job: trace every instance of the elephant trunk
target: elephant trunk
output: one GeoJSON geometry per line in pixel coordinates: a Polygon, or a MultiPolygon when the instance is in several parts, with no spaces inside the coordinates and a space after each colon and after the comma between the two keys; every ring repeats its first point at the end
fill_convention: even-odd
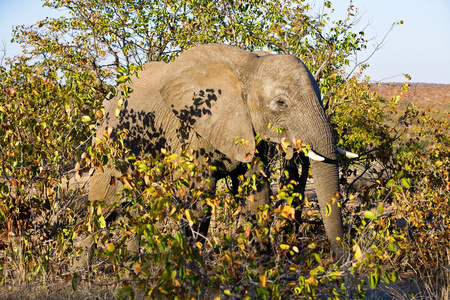
{"type": "Polygon", "coordinates": [[[338,256],[341,252],[341,247],[336,238],[343,239],[343,230],[341,210],[336,201],[339,196],[339,172],[336,142],[332,127],[325,113],[321,104],[317,99],[315,94],[308,97],[304,97],[304,102],[312,106],[308,112],[313,112],[306,118],[310,124],[309,129],[305,136],[305,142],[311,145],[312,149],[319,155],[326,159],[323,161],[316,161],[311,159],[311,170],[322,216],[327,236],[331,244],[332,249],[338,256]]]}
{"type": "Polygon", "coordinates": [[[327,236],[331,244],[333,251],[339,254],[340,250],[340,245],[336,240],[336,238],[343,238],[343,228],[342,223],[341,210],[337,203],[333,203],[333,199],[338,200],[339,185],[338,182],[339,177],[338,172],[338,165],[336,160],[330,161],[328,159],[324,162],[311,161],[311,169],[321,212],[327,236]]]}

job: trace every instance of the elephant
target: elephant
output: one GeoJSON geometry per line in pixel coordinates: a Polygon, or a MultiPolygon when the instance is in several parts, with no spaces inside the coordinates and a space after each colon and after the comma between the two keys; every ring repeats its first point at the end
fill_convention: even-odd
{"type": "MultiPolygon", "coordinates": [[[[311,73],[300,59],[291,55],[277,55],[264,52],[249,52],[233,46],[222,44],[208,44],[189,48],[171,63],[148,62],[138,78],[134,78],[132,85],[133,93],[118,106],[118,101],[110,101],[110,106],[99,132],[108,128],[129,130],[125,143],[136,156],[143,153],[155,155],[162,148],[174,153],[179,153],[184,149],[191,148],[198,161],[205,161],[214,166],[204,176],[208,178],[204,187],[209,193],[214,193],[219,179],[229,176],[232,181],[233,192],[237,191],[237,176],[250,174],[246,164],[256,159],[264,160],[262,145],[256,143],[254,136],[258,135],[267,143],[302,140],[311,147],[308,156],[327,237],[334,252],[340,252],[340,244],[337,239],[343,239],[344,233],[340,207],[334,200],[339,192],[339,178],[338,151],[351,156],[349,152],[337,148],[335,135],[323,107],[319,88],[311,73]]],[[[103,172],[95,171],[90,180],[89,200],[111,199],[117,196],[121,185],[110,186],[110,176],[119,177],[123,171],[107,166],[103,172]]],[[[256,207],[269,202],[270,189],[267,179],[255,193],[256,201],[246,204],[247,211],[255,211],[256,207]]],[[[209,217],[200,224],[199,230],[206,234],[209,226],[209,217]]]]}

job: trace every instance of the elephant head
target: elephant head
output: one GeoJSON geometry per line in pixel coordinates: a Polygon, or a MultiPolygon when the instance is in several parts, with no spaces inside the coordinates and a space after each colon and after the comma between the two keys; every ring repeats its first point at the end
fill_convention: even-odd
{"type": "Polygon", "coordinates": [[[339,192],[338,175],[338,165],[336,140],[330,123],[325,113],[317,84],[305,65],[296,57],[289,55],[261,55],[261,53],[251,53],[235,47],[217,44],[193,47],[179,56],[171,65],[164,77],[163,83],[159,91],[161,98],[185,126],[191,129],[229,159],[244,163],[249,162],[257,154],[255,150],[255,134],[268,141],[278,143],[284,138],[289,141],[302,139],[304,144],[311,144],[313,160],[311,164],[312,173],[326,232],[334,250],[340,249],[335,239],[343,237],[343,228],[340,208],[335,202],[339,192]]]}

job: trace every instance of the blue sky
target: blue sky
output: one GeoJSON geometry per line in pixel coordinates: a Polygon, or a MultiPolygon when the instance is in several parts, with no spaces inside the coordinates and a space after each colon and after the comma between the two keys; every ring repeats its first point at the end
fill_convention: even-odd
{"type": "MultiPolygon", "coordinates": [[[[405,21],[404,25],[396,26],[389,35],[383,47],[371,57],[369,61],[370,67],[364,72],[374,81],[388,81],[401,82],[405,80],[401,73],[406,73],[412,76],[412,82],[445,83],[450,84],[450,0],[433,0],[429,1],[417,0],[356,0],[352,2],[363,14],[358,25],[360,29],[366,28],[365,33],[367,38],[373,38],[369,46],[381,41],[393,23],[400,20],[405,21]]],[[[48,8],[43,8],[41,0],[0,0],[0,49],[4,49],[2,42],[6,43],[7,56],[12,56],[20,52],[20,47],[10,44],[12,26],[23,24],[28,25],[46,17],[56,17],[62,13],[48,8]]],[[[333,0],[333,5],[337,16],[344,16],[349,2],[348,0],[333,0]]],[[[316,0],[308,2],[317,7],[322,6],[323,1],[316,0]]],[[[359,55],[358,59],[362,60],[370,54],[370,49],[359,55]]]]}

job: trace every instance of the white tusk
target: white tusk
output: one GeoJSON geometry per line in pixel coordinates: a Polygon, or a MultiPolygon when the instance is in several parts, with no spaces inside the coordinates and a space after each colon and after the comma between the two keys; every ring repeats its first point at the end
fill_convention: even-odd
{"type": "Polygon", "coordinates": [[[308,154],[307,156],[313,160],[318,161],[324,161],[325,159],[325,158],[319,155],[313,151],[312,150],[308,150],[308,154]]]}
{"type": "Polygon", "coordinates": [[[355,158],[359,157],[359,155],[345,150],[341,148],[337,147],[337,150],[340,155],[344,155],[349,158],[355,158]]]}

